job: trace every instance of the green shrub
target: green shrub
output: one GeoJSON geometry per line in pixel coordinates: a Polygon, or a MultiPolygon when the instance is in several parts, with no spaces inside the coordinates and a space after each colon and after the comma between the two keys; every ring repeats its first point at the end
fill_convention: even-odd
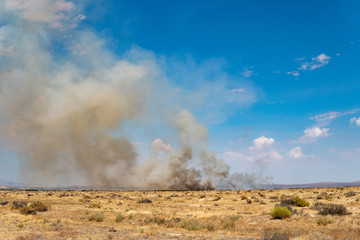
{"type": "Polygon", "coordinates": [[[88,217],[89,222],[90,221],[102,222],[104,221],[104,217],[103,214],[99,213],[95,213],[93,214],[88,217]]]}
{"type": "Polygon", "coordinates": [[[275,219],[282,219],[286,218],[291,217],[292,213],[291,212],[287,207],[283,206],[275,206],[272,210],[270,214],[271,214],[271,216],[275,219]]]}
{"type": "Polygon", "coordinates": [[[294,202],[296,206],[301,207],[305,207],[310,205],[311,204],[307,201],[298,197],[297,195],[294,199],[294,202]]]}
{"type": "Polygon", "coordinates": [[[297,196],[296,196],[292,198],[288,198],[282,197],[281,202],[280,204],[283,205],[291,205],[301,207],[309,206],[310,205],[309,202],[297,196]]]}

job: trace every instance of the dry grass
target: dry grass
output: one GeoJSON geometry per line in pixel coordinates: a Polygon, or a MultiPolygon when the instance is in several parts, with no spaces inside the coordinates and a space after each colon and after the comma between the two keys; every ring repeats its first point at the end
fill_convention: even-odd
{"type": "Polygon", "coordinates": [[[28,240],[35,239],[187,239],[320,239],[360,239],[360,208],[358,194],[360,187],[348,187],[346,188],[307,189],[268,190],[220,191],[32,191],[0,191],[0,204],[0,212],[0,239],[28,240]],[[302,199],[308,203],[295,204],[291,206],[293,213],[290,218],[280,219],[273,219],[269,213],[280,201],[302,199]],[[347,208],[346,215],[322,215],[318,212],[326,206],[335,206],[335,212],[343,211],[339,204],[347,208]],[[36,208],[36,214],[24,215],[27,210],[36,208]]]}

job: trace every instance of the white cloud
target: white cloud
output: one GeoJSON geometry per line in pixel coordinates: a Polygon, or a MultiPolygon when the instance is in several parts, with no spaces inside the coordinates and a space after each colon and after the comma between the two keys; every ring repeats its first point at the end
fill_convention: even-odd
{"type": "Polygon", "coordinates": [[[360,117],[358,118],[354,117],[350,119],[350,124],[352,125],[353,124],[357,124],[355,125],[360,126],[360,117]]]}
{"type": "Polygon", "coordinates": [[[317,140],[319,138],[327,137],[331,134],[328,133],[329,129],[330,128],[326,128],[312,127],[313,128],[309,128],[304,131],[304,135],[299,139],[303,142],[313,142],[317,140]]]}
{"type": "Polygon", "coordinates": [[[258,138],[254,140],[253,139],[253,144],[255,144],[251,147],[248,148],[251,150],[261,150],[265,147],[271,146],[275,141],[273,138],[268,138],[264,136],[262,136],[258,138]]]}
{"type": "Polygon", "coordinates": [[[297,159],[301,158],[304,158],[305,156],[302,152],[302,151],[301,147],[298,146],[293,148],[286,154],[291,158],[297,159]]]}
{"type": "Polygon", "coordinates": [[[282,73],[278,70],[274,70],[276,71],[273,71],[273,73],[278,74],[282,73]]]}
{"type": "Polygon", "coordinates": [[[81,21],[85,19],[85,16],[81,14],[74,17],[73,16],[75,13],[76,8],[75,4],[69,1],[63,0],[38,0],[34,1],[22,0],[5,0],[5,9],[9,11],[15,11],[19,12],[19,16],[24,19],[34,23],[42,23],[47,24],[48,27],[53,28],[60,28],[64,25],[63,22],[66,21],[70,21],[70,25],[73,27],[77,25],[81,21]]]}
{"type": "Polygon", "coordinates": [[[332,111],[333,112],[331,112],[320,114],[310,118],[310,119],[315,120],[317,121],[319,125],[324,126],[326,126],[330,124],[330,122],[331,122],[337,118],[343,116],[344,114],[344,113],[332,111]]]}
{"type": "Polygon", "coordinates": [[[336,56],[340,56],[341,54],[340,53],[336,53],[336,56]]]}
{"type": "Polygon", "coordinates": [[[333,111],[321,114],[319,114],[313,117],[310,117],[310,119],[317,121],[319,127],[320,126],[327,126],[333,121],[338,118],[343,116],[348,115],[354,114],[360,110],[358,109],[354,109],[346,112],[339,112],[333,111]]]}
{"type": "Polygon", "coordinates": [[[290,71],[292,72],[287,72],[287,74],[292,75],[296,77],[300,76],[299,75],[299,72],[297,71],[290,71]]]}
{"type": "Polygon", "coordinates": [[[331,58],[325,54],[323,53],[317,56],[318,57],[313,57],[311,62],[306,62],[301,65],[302,66],[298,68],[301,70],[314,70],[314,69],[322,67],[328,64],[331,58]]]}

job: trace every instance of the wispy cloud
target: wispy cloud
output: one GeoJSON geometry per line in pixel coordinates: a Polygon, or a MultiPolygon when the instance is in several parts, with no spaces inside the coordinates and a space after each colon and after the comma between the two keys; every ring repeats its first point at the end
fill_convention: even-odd
{"type": "Polygon", "coordinates": [[[313,117],[310,117],[310,119],[317,121],[317,125],[320,126],[328,126],[331,122],[340,117],[348,115],[354,114],[359,111],[358,110],[358,109],[354,109],[346,112],[340,112],[332,111],[325,113],[319,114],[313,117]]]}
{"type": "Polygon", "coordinates": [[[323,53],[317,56],[318,57],[313,57],[311,62],[306,62],[301,65],[298,69],[301,70],[313,70],[324,66],[328,64],[331,58],[332,57],[327,56],[327,55],[323,53]]]}
{"type": "MultiPolygon", "coordinates": [[[[312,57],[312,60],[308,62],[303,62],[299,68],[298,66],[298,70],[303,71],[307,71],[307,70],[311,71],[318,68],[322,67],[326,65],[330,62],[331,57],[330,57],[324,53],[322,53],[315,57],[312,57]]],[[[300,75],[300,72],[296,70],[292,71],[288,71],[287,74],[297,77],[300,75]]],[[[300,62],[306,59],[305,57],[300,57],[302,58],[296,58],[293,60],[300,62]]]]}
{"type": "Polygon", "coordinates": [[[245,88],[234,88],[236,89],[231,89],[231,92],[238,93],[245,93],[246,92],[245,88]]]}
{"type": "Polygon", "coordinates": [[[292,75],[296,77],[300,76],[299,75],[299,72],[297,71],[290,71],[292,72],[287,72],[287,74],[292,75]]]}
{"type": "Polygon", "coordinates": [[[244,71],[242,72],[242,76],[246,78],[249,78],[253,76],[258,75],[252,70],[253,68],[252,66],[248,68],[244,68],[244,71]]]}

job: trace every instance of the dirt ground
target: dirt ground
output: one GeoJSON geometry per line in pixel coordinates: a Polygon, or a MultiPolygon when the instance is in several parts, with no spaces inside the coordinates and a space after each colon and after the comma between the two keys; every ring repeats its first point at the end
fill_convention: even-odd
{"type": "Polygon", "coordinates": [[[346,187],[344,188],[327,188],[267,190],[215,191],[44,191],[6,190],[0,191],[0,239],[28,240],[33,239],[274,239],[360,239],[360,187],[346,187]],[[295,196],[302,198],[309,202],[311,206],[303,207],[292,206],[293,213],[290,218],[282,219],[273,219],[270,214],[272,208],[283,199],[295,196]],[[314,207],[314,202],[332,203],[344,205],[349,213],[343,216],[333,215],[322,216],[314,207]],[[14,202],[24,201],[29,205],[39,200],[48,207],[47,211],[26,215],[22,213],[21,208],[14,207],[14,202]]]}

